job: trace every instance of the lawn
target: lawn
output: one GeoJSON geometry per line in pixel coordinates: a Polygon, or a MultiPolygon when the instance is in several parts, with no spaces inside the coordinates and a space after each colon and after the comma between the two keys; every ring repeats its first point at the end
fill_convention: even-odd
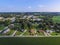
{"type": "Polygon", "coordinates": [[[5,34],[8,35],[8,36],[13,34],[15,30],[11,30],[5,34]]]}
{"type": "MultiPolygon", "coordinates": [[[[27,36],[32,36],[34,35],[30,35],[30,32],[27,31],[22,35],[27,36]]],[[[42,32],[38,33],[38,31],[36,35],[39,36],[44,36],[44,34],[42,32]]]]}
{"type": "Polygon", "coordinates": [[[60,36],[60,33],[52,32],[54,33],[51,33],[52,36],[60,36]]]}
{"type": "Polygon", "coordinates": [[[38,16],[38,18],[45,18],[45,16],[38,16]]]}
{"type": "Polygon", "coordinates": [[[40,32],[39,34],[37,31],[37,35],[40,36],[44,36],[44,33],[40,32]]]}
{"type": "Polygon", "coordinates": [[[15,35],[19,35],[23,32],[18,31],[17,31],[15,35]]]}
{"type": "Polygon", "coordinates": [[[53,16],[52,20],[53,20],[54,23],[60,23],[60,16],[53,16]]]}
{"type": "Polygon", "coordinates": [[[0,30],[3,30],[4,28],[4,26],[0,25],[0,30]]]}
{"type": "Polygon", "coordinates": [[[30,35],[30,32],[26,31],[23,35],[28,36],[26,35],[30,35]]]}
{"type": "Polygon", "coordinates": [[[5,37],[0,37],[0,45],[60,45],[60,37],[7,37],[3,38],[5,37]]]}

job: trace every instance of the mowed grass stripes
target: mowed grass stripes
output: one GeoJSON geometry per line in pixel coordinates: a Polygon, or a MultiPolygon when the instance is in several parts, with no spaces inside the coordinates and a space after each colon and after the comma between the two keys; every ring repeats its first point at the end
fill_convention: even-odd
{"type": "Polygon", "coordinates": [[[0,37],[0,45],[60,45],[60,37],[0,37]]]}

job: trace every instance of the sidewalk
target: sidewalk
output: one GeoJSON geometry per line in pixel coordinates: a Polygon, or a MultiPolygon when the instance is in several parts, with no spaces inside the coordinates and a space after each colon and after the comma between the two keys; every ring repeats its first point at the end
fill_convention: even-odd
{"type": "Polygon", "coordinates": [[[10,36],[14,36],[17,31],[18,30],[14,31],[14,33],[10,36]]]}
{"type": "Polygon", "coordinates": [[[26,30],[21,34],[19,35],[21,36],[28,30],[26,30]]]}

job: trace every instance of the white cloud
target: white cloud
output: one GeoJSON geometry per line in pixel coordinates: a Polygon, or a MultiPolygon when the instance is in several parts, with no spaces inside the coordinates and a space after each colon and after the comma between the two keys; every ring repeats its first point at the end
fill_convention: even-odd
{"type": "Polygon", "coordinates": [[[29,6],[27,7],[30,9],[33,7],[29,6]]]}
{"type": "Polygon", "coordinates": [[[38,5],[39,8],[44,7],[46,6],[43,5],[38,5]]]}

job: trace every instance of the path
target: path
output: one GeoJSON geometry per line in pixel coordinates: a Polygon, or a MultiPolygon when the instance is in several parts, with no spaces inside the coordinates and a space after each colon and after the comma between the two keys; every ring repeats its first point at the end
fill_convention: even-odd
{"type": "Polygon", "coordinates": [[[26,30],[21,34],[19,35],[21,36],[28,30],[26,30]]]}
{"type": "Polygon", "coordinates": [[[17,30],[15,31],[14,32],[11,36],[14,36],[16,34],[17,30]]]}

